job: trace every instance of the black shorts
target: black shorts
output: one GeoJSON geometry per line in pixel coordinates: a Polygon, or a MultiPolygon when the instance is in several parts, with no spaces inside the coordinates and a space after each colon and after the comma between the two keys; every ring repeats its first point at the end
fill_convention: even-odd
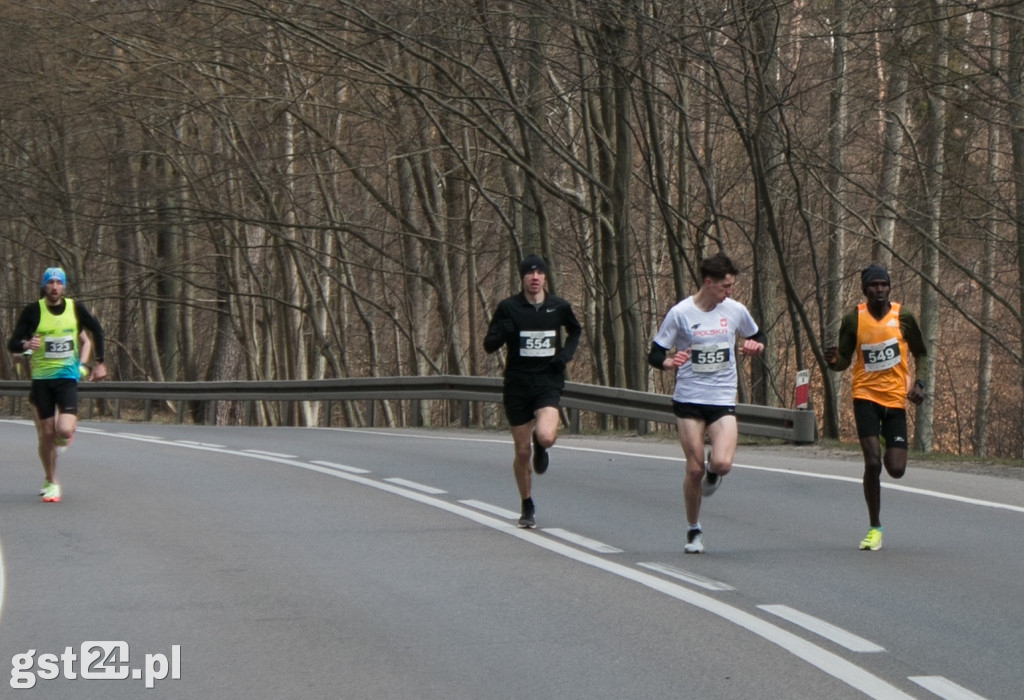
{"type": "Polygon", "coordinates": [[[858,438],[865,438],[882,436],[885,441],[886,447],[908,449],[906,409],[886,407],[871,401],[862,399],[854,399],[853,406],[858,438]]]}
{"type": "Polygon", "coordinates": [[[507,419],[512,427],[523,425],[535,419],[535,411],[544,407],[559,407],[562,390],[562,387],[549,384],[529,387],[517,386],[510,387],[507,383],[503,391],[503,404],[507,419]]]}
{"type": "Polygon", "coordinates": [[[673,412],[676,417],[686,419],[694,419],[702,421],[707,425],[709,425],[726,415],[735,415],[735,405],[712,405],[692,403],[686,403],[673,401],[673,412]]]}
{"type": "Polygon", "coordinates": [[[77,414],[77,390],[78,382],[73,379],[48,379],[44,380],[32,380],[29,398],[31,403],[35,406],[40,419],[53,418],[58,407],[61,413],[72,414],[77,414]]]}

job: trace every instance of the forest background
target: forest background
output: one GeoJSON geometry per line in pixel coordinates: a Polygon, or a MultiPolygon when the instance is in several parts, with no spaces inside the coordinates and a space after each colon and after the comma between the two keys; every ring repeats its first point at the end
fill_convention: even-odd
{"type": "MultiPolygon", "coordinates": [[[[21,308],[38,297],[41,270],[61,264],[69,275],[68,293],[100,317],[114,379],[195,381],[428,375],[501,375],[502,353],[486,356],[481,341],[495,304],[519,288],[515,263],[528,252],[550,260],[549,289],[573,303],[585,337],[570,370],[573,381],[669,393],[672,381],[645,364],[650,341],[667,308],[696,290],[699,259],[722,248],[743,267],[735,296],[749,307],[770,340],[763,358],[744,361],[739,402],[792,407],[795,373],[808,368],[821,435],[853,440],[847,377],[826,371],[822,348],[835,342],[840,315],[862,299],[858,273],[871,261],[891,268],[893,297],[916,313],[929,346],[927,402],[910,413],[917,449],[1019,458],[1024,450],[1022,254],[1024,243],[1024,3],[902,0],[881,4],[867,0],[568,0],[561,2],[505,0],[260,0],[5,0],[0,6],[0,251],[8,272],[2,282],[2,320],[9,333],[21,308]]],[[[442,405],[388,405],[380,421],[403,425],[417,409],[430,425],[453,420],[442,405]]],[[[261,422],[316,425],[322,407],[312,401],[290,416],[264,405],[261,422]]],[[[494,405],[474,409],[479,424],[501,422],[494,405]]],[[[0,377],[16,378],[16,358],[4,354],[0,377]]],[[[367,419],[353,403],[341,420],[360,425],[367,419]]],[[[217,420],[238,419],[227,405],[217,420]]]]}

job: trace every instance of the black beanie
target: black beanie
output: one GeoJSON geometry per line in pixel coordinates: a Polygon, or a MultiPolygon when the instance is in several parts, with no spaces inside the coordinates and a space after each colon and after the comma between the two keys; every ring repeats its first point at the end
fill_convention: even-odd
{"type": "Polygon", "coordinates": [[[861,281],[862,291],[866,292],[867,286],[874,281],[883,280],[887,283],[890,283],[890,278],[886,269],[878,264],[871,264],[861,272],[861,281]]]}
{"type": "Polygon", "coordinates": [[[520,278],[524,277],[527,273],[535,270],[546,274],[546,265],[544,261],[539,255],[531,254],[524,258],[519,265],[519,270],[520,278]]]}

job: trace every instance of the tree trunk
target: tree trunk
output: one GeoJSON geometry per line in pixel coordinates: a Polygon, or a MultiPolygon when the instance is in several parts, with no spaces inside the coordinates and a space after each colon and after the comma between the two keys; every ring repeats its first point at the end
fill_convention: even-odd
{"type": "MultiPolygon", "coordinates": [[[[925,360],[930,370],[925,390],[927,395],[934,396],[936,360],[939,332],[939,298],[936,286],[940,279],[940,250],[943,234],[942,207],[945,167],[946,82],[949,52],[948,45],[949,24],[942,2],[933,0],[930,7],[934,21],[930,24],[931,43],[927,105],[927,120],[922,131],[926,156],[924,179],[926,221],[924,234],[926,239],[922,254],[921,310],[920,315],[922,335],[929,354],[925,360]]],[[[925,452],[932,450],[934,401],[926,401],[917,408],[916,413],[914,445],[925,452]]]]}

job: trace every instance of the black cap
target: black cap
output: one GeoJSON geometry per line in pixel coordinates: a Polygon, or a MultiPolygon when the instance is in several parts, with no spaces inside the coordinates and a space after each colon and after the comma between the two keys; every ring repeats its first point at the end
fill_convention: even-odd
{"type": "Polygon", "coordinates": [[[871,264],[861,272],[861,280],[862,290],[864,293],[871,282],[881,280],[890,283],[890,278],[886,269],[880,265],[876,264],[871,264]]]}
{"type": "Polygon", "coordinates": [[[526,274],[532,271],[538,271],[546,274],[546,265],[544,261],[539,255],[531,254],[524,258],[519,265],[519,270],[520,278],[525,277],[526,274]]]}

